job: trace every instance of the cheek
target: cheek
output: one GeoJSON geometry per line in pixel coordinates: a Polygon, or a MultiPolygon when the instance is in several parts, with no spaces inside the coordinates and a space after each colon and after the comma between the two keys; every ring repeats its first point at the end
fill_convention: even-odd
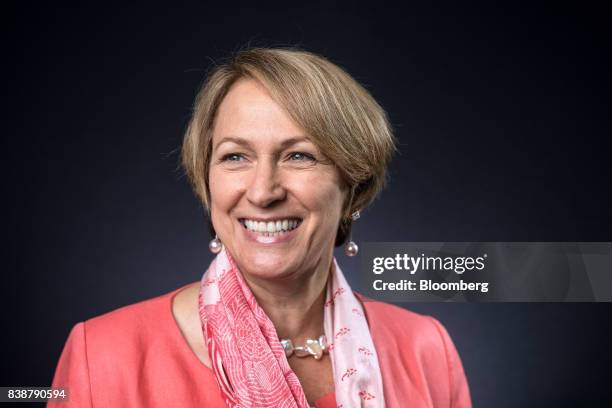
{"type": "Polygon", "coordinates": [[[232,221],[229,215],[232,209],[240,199],[240,182],[235,177],[231,177],[227,174],[221,171],[211,169],[209,173],[210,209],[212,216],[212,224],[216,232],[222,241],[230,239],[232,232],[232,221]]]}
{"type": "Polygon", "coordinates": [[[301,191],[302,202],[306,203],[311,210],[319,211],[323,216],[330,221],[334,220],[340,217],[345,193],[340,189],[340,181],[335,177],[328,175],[320,175],[304,178],[299,181],[299,186],[298,190],[301,191]]]}
{"type": "Polygon", "coordinates": [[[239,191],[241,190],[241,183],[239,178],[226,175],[222,171],[218,171],[211,169],[209,173],[209,177],[210,203],[211,207],[219,209],[225,209],[232,205],[236,200],[239,195],[239,191]]]}

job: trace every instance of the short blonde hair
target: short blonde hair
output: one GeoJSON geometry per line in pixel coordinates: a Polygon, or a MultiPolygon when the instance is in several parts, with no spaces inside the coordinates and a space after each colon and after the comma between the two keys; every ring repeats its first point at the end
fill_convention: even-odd
{"type": "Polygon", "coordinates": [[[349,189],[349,198],[343,207],[343,218],[340,224],[336,244],[341,246],[350,230],[351,214],[368,206],[386,184],[387,166],[396,147],[392,130],[385,112],[368,91],[343,70],[323,57],[303,50],[282,48],[252,48],[238,52],[226,63],[217,66],[211,71],[196,98],[193,115],[184,136],[182,151],[182,163],[196,194],[208,211],[210,203],[210,194],[208,180],[210,159],[212,151],[212,133],[215,115],[223,99],[231,87],[240,78],[250,78],[256,80],[264,86],[278,104],[285,108],[292,119],[305,130],[315,144],[336,166],[349,189]]]}

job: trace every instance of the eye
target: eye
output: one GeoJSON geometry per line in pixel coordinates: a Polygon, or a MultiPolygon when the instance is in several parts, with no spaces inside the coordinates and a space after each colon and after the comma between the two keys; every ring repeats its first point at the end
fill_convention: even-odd
{"type": "Polygon", "coordinates": [[[224,155],[221,159],[221,161],[225,162],[226,161],[233,162],[237,162],[242,161],[240,160],[245,158],[240,154],[238,153],[231,153],[224,155]]]}
{"type": "Polygon", "coordinates": [[[294,152],[289,154],[289,156],[290,160],[295,161],[315,161],[315,157],[310,154],[302,152],[294,152]]]}

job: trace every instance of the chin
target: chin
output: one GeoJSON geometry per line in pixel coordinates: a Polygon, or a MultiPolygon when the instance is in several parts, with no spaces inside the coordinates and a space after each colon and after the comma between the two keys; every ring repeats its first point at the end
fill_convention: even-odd
{"type": "Polygon", "coordinates": [[[240,269],[243,274],[247,274],[262,279],[272,279],[286,277],[290,275],[292,270],[297,270],[291,267],[292,263],[288,256],[284,254],[268,253],[261,251],[261,252],[244,254],[240,261],[235,261],[243,266],[240,269]]]}

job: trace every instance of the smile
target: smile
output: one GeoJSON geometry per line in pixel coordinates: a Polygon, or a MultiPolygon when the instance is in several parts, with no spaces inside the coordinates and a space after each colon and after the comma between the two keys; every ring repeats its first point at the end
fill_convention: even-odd
{"type": "Polygon", "coordinates": [[[301,224],[302,220],[295,218],[289,218],[285,219],[262,221],[251,219],[240,219],[239,221],[246,230],[266,236],[277,236],[286,233],[295,229],[301,224]]]}

